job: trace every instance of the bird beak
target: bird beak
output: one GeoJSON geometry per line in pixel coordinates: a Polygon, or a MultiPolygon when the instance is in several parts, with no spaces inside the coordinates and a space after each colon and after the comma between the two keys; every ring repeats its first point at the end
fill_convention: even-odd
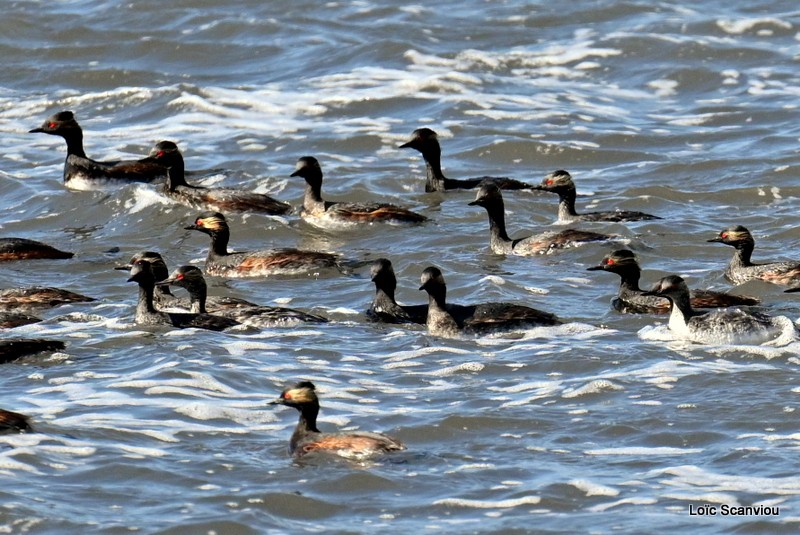
{"type": "Polygon", "coordinates": [[[115,270],[126,271],[130,271],[130,270],[132,267],[132,265],[128,264],[126,265],[115,266],[113,269],[115,270]]]}
{"type": "Polygon", "coordinates": [[[790,288],[784,291],[784,293],[793,293],[800,292],[800,287],[793,287],[795,288],[790,288]]]}
{"type": "Polygon", "coordinates": [[[161,281],[155,282],[156,286],[167,286],[174,283],[175,279],[171,277],[161,281]]]}
{"type": "Polygon", "coordinates": [[[714,242],[723,242],[723,239],[719,237],[718,237],[711,239],[707,240],[707,242],[711,243],[714,242]]]}
{"type": "Polygon", "coordinates": [[[471,202],[470,203],[469,201],[468,206],[472,206],[481,205],[481,201],[480,200],[476,200],[471,202]]]}
{"type": "Polygon", "coordinates": [[[29,133],[43,133],[44,131],[44,129],[40,127],[41,128],[36,128],[29,130],[28,134],[29,133]]]}
{"type": "Polygon", "coordinates": [[[295,170],[294,172],[290,174],[290,177],[294,177],[299,176],[300,171],[299,170],[295,170]]]}
{"type": "Polygon", "coordinates": [[[183,230],[201,230],[201,227],[200,227],[195,224],[191,225],[183,228],[185,229],[183,230]]]}
{"type": "Polygon", "coordinates": [[[601,265],[596,265],[598,266],[594,266],[587,268],[587,272],[588,271],[605,270],[605,266],[601,265]]]}
{"type": "Polygon", "coordinates": [[[412,141],[410,141],[398,146],[398,148],[412,148],[412,141]]]}

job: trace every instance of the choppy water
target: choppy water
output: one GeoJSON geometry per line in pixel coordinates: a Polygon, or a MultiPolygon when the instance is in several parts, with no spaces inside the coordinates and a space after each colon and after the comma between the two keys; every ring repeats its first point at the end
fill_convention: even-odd
{"type": "MultiPolygon", "coordinates": [[[[562,167],[574,174],[583,207],[641,209],[667,218],[662,221],[592,226],[624,235],[643,260],[646,284],[675,271],[696,287],[728,288],[721,272],[733,250],[704,241],[732,223],[747,225],[757,238],[757,259],[798,258],[799,22],[795,1],[681,3],[636,1],[548,3],[455,2],[398,6],[391,2],[142,2],[8,2],[0,22],[0,130],[3,134],[0,234],[44,240],[78,253],[72,261],[8,263],[0,271],[1,285],[57,285],[97,297],[96,303],[51,310],[44,323],[7,331],[3,336],[46,336],[67,341],[66,352],[3,365],[3,408],[30,414],[39,433],[0,437],[0,530],[12,533],[255,533],[292,531],[603,532],[795,532],[800,518],[797,345],[757,348],[701,346],[665,340],[664,318],[618,315],[608,305],[619,281],[611,274],[585,272],[613,247],[599,243],[538,259],[490,255],[484,210],[466,206],[473,193],[425,194],[420,155],[396,149],[416,127],[429,126],[441,135],[445,172],[454,178],[498,173],[538,182],[545,173],[562,167]],[[421,228],[375,228],[327,234],[290,217],[230,216],[234,249],[301,245],[365,259],[387,256],[396,264],[401,302],[423,302],[417,281],[424,266],[436,263],[445,273],[452,302],[510,300],[551,310],[570,322],[562,328],[535,330],[513,338],[441,340],[413,328],[368,325],[362,315],[374,292],[365,270],[347,278],[211,281],[213,292],[313,310],[336,320],[328,325],[233,335],[190,331],[150,334],[131,325],[136,291],[114,267],[142,249],[164,252],[170,267],[205,258],[206,237],[182,230],[197,212],[163,200],[146,185],[106,192],[70,192],[60,183],[65,148],[60,139],[26,133],[51,113],[72,109],[84,128],[87,154],[100,159],[139,157],[161,138],[179,142],[189,169],[222,168],[230,171],[205,181],[266,191],[297,205],[303,183],[289,177],[298,156],[315,155],[326,173],[325,193],[332,198],[381,198],[412,206],[436,221],[421,228]],[[292,463],[285,450],[297,414],[265,405],[287,384],[301,378],[315,381],[322,396],[321,427],[386,431],[409,445],[408,452],[372,464],[292,463]],[[705,503],[778,506],[781,516],[690,516],[705,503]]],[[[513,192],[506,197],[511,235],[548,227],[555,220],[555,197],[513,192]]],[[[776,287],[750,283],[738,291],[761,297],[771,312],[797,318],[798,300],[776,287]]]]}

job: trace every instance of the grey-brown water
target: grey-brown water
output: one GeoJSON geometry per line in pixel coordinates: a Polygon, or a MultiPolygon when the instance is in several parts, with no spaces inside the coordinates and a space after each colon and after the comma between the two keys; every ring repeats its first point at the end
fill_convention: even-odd
{"type": "MultiPolygon", "coordinates": [[[[11,2],[0,20],[0,126],[3,136],[1,235],[37,239],[77,252],[73,260],[4,263],[2,286],[56,285],[97,297],[98,302],[44,311],[45,322],[2,333],[65,340],[66,351],[3,365],[3,408],[29,414],[38,433],[0,436],[0,530],[12,533],[254,533],[298,531],[481,532],[796,532],[798,519],[798,348],[793,342],[770,346],[701,346],[671,340],[663,317],[620,315],[609,308],[618,277],[584,270],[620,244],[592,244],[539,258],[491,255],[485,214],[470,192],[424,193],[424,167],[418,153],[398,148],[416,127],[427,126],[439,132],[446,175],[459,179],[492,173],[535,182],[560,167],[573,173],[582,210],[623,208],[661,215],[663,220],[626,224],[589,224],[581,227],[620,235],[643,261],[645,286],[668,273],[681,273],[693,287],[731,288],[721,275],[733,249],[706,241],[731,224],[744,224],[755,234],[757,260],[800,259],[798,164],[798,15],[796,3],[480,2],[399,5],[389,2],[145,2],[11,2]],[[368,324],[363,314],[374,293],[366,267],[339,278],[209,280],[212,292],[329,315],[331,324],[239,334],[145,331],[132,325],[136,288],[115,267],[140,250],[160,250],[171,268],[204,260],[208,238],[183,229],[199,212],[164,200],[151,185],[92,192],[67,191],[60,180],[66,147],[60,138],[26,133],[59,110],[73,110],[85,131],[86,152],[95,159],[139,158],[162,138],[178,142],[189,169],[226,169],[202,182],[255,189],[299,205],[304,185],[290,176],[298,156],[315,155],[325,171],[324,195],[333,199],[381,199],[409,206],[434,220],[421,227],[372,227],[343,232],[318,231],[297,218],[230,215],[233,249],[301,245],[364,260],[388,256],[397,270],[401,303],[424,302],[418,276],[432,263],[444,270],[451,302],[513,301],[555,312],[568,323],[502,338],[439,340],[419,328],[368,324]],[[407,452],[371,463],[293,462],[285,453],[297,413],[266,404],[298,378],[316,382],[322,399],[321,428],[384,431],[408,444],[407,452]],[[721,505],[775,507],[781,515],[725,516],[721,505]],[[694,515],[705,503],[717,507],[717,515],[694,515]]],[[[556,196],[512,191],[505,195],[512,238],[555,227],[556,196]]],[[[769,313],[797,318],[798,298],[766,283],[749,283],[734,291],[760,297],[769,313]]]]}

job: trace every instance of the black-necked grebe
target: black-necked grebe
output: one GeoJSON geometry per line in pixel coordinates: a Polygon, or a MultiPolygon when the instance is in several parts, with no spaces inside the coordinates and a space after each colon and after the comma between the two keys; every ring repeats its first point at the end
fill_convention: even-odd
{"type": "Polygon", "coordinates": [[[250,192],[229,188],[215,188],[189,185],[186,181],[185,174],[184,160],[176,144],[170,141],[160,141],[155,145],[149,156],[169,170],[162,192],[168,198],[190,207],[225,212],[250,212],[277,215],[285,214],[291,211],[291,206],[286,203],[279,201],[265,194],[250,192]]]}
{"type": "Polygon", "coordinates": [[[782,285],[800,285],[800,261],[787,261],[757,264],[752,262],[751,258],[755,245],[755,241],[747,228],[737,225],[726,229],[720,232],[718,236],[706,241],[726,244],[735,248],[734,254],[725,271],[725,277],[735,284],[742,284],[751,280],[762,280],[770,283],[782,285]]]}
{"type": "Polygon", "coordinates": [[[51,246],[38,241],[21,238],[0,238],[0,261],[28,260],[33,259],[66,259],[74,257],[74,253],[63,251],[51,246]]]}
{"type": "MultiPolygon", "coordinates": [[[[153,251],[144,251],[133,255],[129,263],[125,265],[114,267],[118,270],[130,271],[137,260],[144,260],[149,262],[155,279],[157,283],[169,278],[169,271],[161,254],[153,251]]],[[[172,294],[168,285],[157,285],[154,295],[154,305],[158,310],[177,309],[189,311],[192,305],[190,298],[181,298],[172,294]]],[[[209,296],[205,304],[211,313],[218,313],[221,309],[258,306],[256,304],[243,299],[224,296],[209,296]]]]}
{"type": "Polygon", "coordinates": [[[420,290],[425,290],[429,296],[428,314],[426,324],[430,333],[436,336],[455,337],[462,333],[482,335],[541,326],[550,326],[562,324],[556,315],[525,306],[504,302],[475,305],[470,315],[459,317],[451,312],[446,301],[446,283],[439,268],[432,266],[425,269],[422,274],[420,290]]]}
{"type": "Polygon", "coordinates": [[[18,413],[2,409],[0,409],[0,432],[15,432],[19,433],[28,432],[33,432],[29,417],[25,415],[18,413]]]}
{"type": "Polygon", "coordinates": [[[528,237],[511,240],[506,232],[504,203],[500,190],[495,184],[487,183],[481,186],[474,201],[469,203],[470,206],[481,206],[485,208],[489,217],[490,229],[490,249],[497,254],[509,254],[526,256],[540,254],[547,254],[555,250],[577,246],[590,242],[611,240],[612,236],[586,231],[570,229],[558,231],[550,231],[528,237]]]}
{"type": "Polygon", "coordinates": [[[427,221],[427,217],[402,207],[386,203],[366,202],[339,202],[323,201],[321,194],[323,174],[319,163],[315,157],[305,156],[298,160],[295,171],[290,175],[303,177],[306,182],[303,206],[301,214],[302,219],[312,225],[322,228],[348,228],[359,225],[374,223],[409,224],[421,223],[427,221]]]}
{"type": "MultiPolygon", "coordinates": [[[[700,343],[719,344],[760,344],[778,337],[783,331],[784,327],[776,319],[762,313],[748,312],[736,308],[726,309],[716,309],[705,312],[698,312],[693,309],[690,302],[690,292],[684,280],[675,274],[661,279],[652,290],[643,294],[668,298],[670,305],[669,330],[678,338],[700,343]]],[[[785,318],[790,325],[792,322],[785,318]]]]}
{"type": "Polygon", "coordinates": [[[405,450],[405,445],[395,439],[383,434],[368,432],[323,433],[318,430],[316,423],[320,407],[314,383],[303,381],[283,390],[279,398],[270,403],[293,407],[300,412],[299,420],[290,440],[289,451],[290,455],[299,458],[311,453],[327,453],[349,458],[360,459],[379,454],[405,450]]]}
{"type": "Polygon", "coordinates": [[[205,264],[206,274],[234,278],[279,275],[294,275],[317,274],[320,270],[340,269],[338,255],[332,253],[300,250],[292,248],[285,248],[233,253],[228,252],[227,247],[230,236],[230,231],[225,217],[221,213],[205,212],[196,217],[194,224],[184,228],[203,232],[211,237],[211,245],[205,264]]]}
{"type": "Polygon", "coordinates": [[[54,287],[27,287],[23,288],[12,288],[0,290],[0,310],[7,311],[26,312],[50,308],[70,303],[91,302],[96,299],[81,294],[54,287]]]}
{"type": "Polygon", "coordinates": [[[555,193],[559,195],[558,216],[558,221],[564,223],[579,221],[596,221],[623,222],[662,219],[659,217],[637,211],[618,210],[612,211],[602,211],[578,214],[575,208],[576,194],[576,188],[570,174],[564,170],[557,170],[547,175],[535,189],[555,193]]]}
{"type": "Polygon", "coordinates": [[[492,182],[502,189],[514,190],[527,189],[534,189],[533,185],[517,180],[506,177],[492,177],[488,176],[466,179],[452,179],[444,176],[441,166],[441,149],[436,132],[429,128],[419,128],[413,132],[410,140],[398,148],[412,148],[421,153],[426,165],[426,192],[443,191],[457,189],[473,189],[480,186],[484,182],[492,182]]]}
{"type": "MultiPolygon", "coordinates": [[[[215,314],[233,319],[243,324],[263,328],[294,326],[303,323],[325,323],[329,321],[324,317],[288,308],[253,305],[248,307],[231,307],[216,311],[215,314]]],[[[208,313],[206,309],[207,285],[200,269],[194,266],[185,265],[178,268],[166,279],[157,283],[157,286],[168,285],[180,286],[188,291],[191,302],[190,312],[203,314],[208,313]]]]}
{"type": "Polygon", "coordinates": [[[49,352],[61,350],[65,349],[65,344],[61,341],[42,339],[5,339],[0,341],[0,363],[6,363],[31,355],[43,352],[49,352]]]}
{"type": "Polygon", "coordinates": [[[135,323],[139,325],[154,325],[171,326],[179,328],[198,328],[216,331],[220,331],[241,324],[236,321],[225,317],[208,314],[188,313],[172,313],[157,311],[153,303],[156,280],[149,261],[140,259],[134,262],[130,272],[129,282],[136,282],[139,287],[139,296],[135,316],[135,323]]]}
{"type": "Polygon", "coordinates": [[[65,185],[72,189],[89,190],[113,184],[125,184],[139,182],[150,182],[162,178],[166,175],[166,168],[149,157],[140,160],[126,161],[108,161],[102,162],[93,160],[87,157],[83,147],[83,132],[71,111],[62,111],[47,118],[41,127],[30,130],[30,133],[44,133],[61,137],[67,142],[67,154],[63,175],[65,185]]]}
{"type": "Polygon", "coordinates": [[[13,312],[8,312],[0,311],[0,328],[5,329],[13,328],[43,321],[39,318],[31,315],[13,312]]]}
{"type": "Polygon", "coordinates": [[[385,258],[379,258],[372,263],[370,273],[371,279],[375,286],[376,292],[371,307],[367,310],[367,315],[371,320],[386,323],[410,323],[425,324],[427,320],[428,305],[399,305],[395,299],[395,293],[397,282],[393,267],[390,261],[385,258]]]}
{"type": "MultiPolygon", "coordinates": [[[[612,302],[613,307],[621,313],[668,313],[670,309],[669,301],[665,298],[647,295],[639,286],[641,269],[633,252],[622,248],[605,256],[599,265],[587,268],[590,271],[601,270],[617,274],[621,280],[617,297],[612,302]]],[[[692,290],[690,303],[695,308],[712,308],[736,306],[749,306],[756,305],[760,302],[755,298],[708,290],[692,290]]]]}

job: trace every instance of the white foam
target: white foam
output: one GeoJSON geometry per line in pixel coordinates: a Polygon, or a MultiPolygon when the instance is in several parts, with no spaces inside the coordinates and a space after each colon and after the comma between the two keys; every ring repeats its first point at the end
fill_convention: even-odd
{"type": "Polygon", "coordinates": [[[619,495],[619,490],[584,479],[576,479],[568,481],[568,484],[572,485],[586,494],[586,496],[609,496],[611,497],[619,495]]]}
{"type": "Polygon", "coordinates": [[[703,448],[687,448],[665,447],[620,447],[618,448],[606,448],[602,449],[586,450],[584,454],[591,455],[614,456],[661,456],[686,455],[704,452],[703,448]]]}
{"type": "Polygon", "coordinates": [[[536,496],[527,496],[519,498],[493,501],[489,500],[475,500],[455,498],[449,498],[437,500],[432,503],[435,505],[441,505],[459,507],[484,509],[503,508],[512,508],[524,505],[534,505],[540,503],[541,498],[536,496]]]}

